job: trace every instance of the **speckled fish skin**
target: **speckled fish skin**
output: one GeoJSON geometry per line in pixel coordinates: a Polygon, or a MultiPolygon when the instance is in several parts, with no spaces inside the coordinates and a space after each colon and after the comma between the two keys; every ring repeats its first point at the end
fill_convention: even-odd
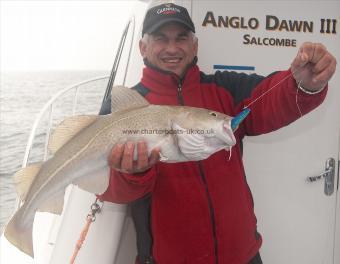
{"type": "MultiPolygon", "coordinates": [[[[105,191],[108,185],[109,169],[107,162],[107,158],[113,146],[117,143],[124,143],[128,141],[146,140],[149,152],[155,147],[159,147],[165,162],[179,162],[191,160],[181,152],[178,146],[176,133],[170,132],[175,124],[184,129],[214,131],[214,135],[204,135],[204,140],[210,144],[209,151],[215,152],[235,144],[235,139],[226,128],[230,128],[231,117],[223,114],[204,109],[179,106],[169,106],[149,105],[130,109],[125,109],[106,116],[98,116],[97,120],[81,131],[55,153],[53,157],[45,162],[36,176],[28,192],[24,203],[11,220],[6,229],[5,236],[15,245],[24,252],[33,256],[32,238],[31,232],[35,213],[44,205],[45,201],[54,197],[63,196],[66,187],[72,183],[76,184],[80,180],[95,176],[98,180],[103,182],[101,192],[105,191]],[[158,131],[161,133],[144,133],[142,132],[158,131]]],[[[197,155],[192,159],[199,160],[201,156],[197,155]]],[[[93,191],[89,187],[88,191],[93,191]]]]}

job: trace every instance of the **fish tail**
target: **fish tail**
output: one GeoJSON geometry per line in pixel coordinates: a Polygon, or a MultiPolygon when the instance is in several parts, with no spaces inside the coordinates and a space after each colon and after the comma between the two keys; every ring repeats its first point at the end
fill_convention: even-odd
{"type": "Polygon", "coordinates": [[[19,223],[22,221],[22,208],[20,208],[13,216],[8,223],[5,229],[4,234],[4,235],[10,243],[11,243],[20,250],[25,253],[31,256],[32,257],[34,256],[33,249],[32,233],[33,229],[33,220],[29,223],[27,225],[23,226],[19,223]]]}

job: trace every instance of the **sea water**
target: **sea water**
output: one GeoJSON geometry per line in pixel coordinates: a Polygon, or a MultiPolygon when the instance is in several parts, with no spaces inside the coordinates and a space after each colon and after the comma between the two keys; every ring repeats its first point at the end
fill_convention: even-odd
{"type": "MultiPolygon", "coordinates": [[[[36,117],[41,109],[52,96],[65,88],[86,80],[94,78],[108,75],[108,72],[100,71],[83,72],[79,71],[64,72],[60,71],[58,72],[1,72],[0,101],[0,232],[2,232],[4,226],[14,211],[16,206],[17,195],[14,187],[12,178],[13,174],[21,168],[25,150],[30,131],[36,117]]],[[[81,86],[78,92],[76,114],[98,113],[106,87],[108,79],[104,79],[81,86]]],[[[63,96],[58,100],[53,108],[52,117],[52,126],[56,126],[64,117],[71,115],[73,110],[74,90],[63,96]]],[[[33,149],[30,156],[29,163],[42,160],[45,146],[46,133],[50,118],[48,114],[43,117],[38,130],[33,149]]]]}

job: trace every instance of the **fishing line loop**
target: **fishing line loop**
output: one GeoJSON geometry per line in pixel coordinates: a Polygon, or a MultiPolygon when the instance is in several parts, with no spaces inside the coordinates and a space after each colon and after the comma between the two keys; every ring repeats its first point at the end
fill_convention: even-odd
{"type": "Polygon", "coordinates": [[[296,92],[295,102],[296,101],[297,108],[299,112],[301,118],[303,116],[299,105],[298,102],[298,94],[300,89],[299,88],[301,87],[302,79],[298,82],[296,92]]]}

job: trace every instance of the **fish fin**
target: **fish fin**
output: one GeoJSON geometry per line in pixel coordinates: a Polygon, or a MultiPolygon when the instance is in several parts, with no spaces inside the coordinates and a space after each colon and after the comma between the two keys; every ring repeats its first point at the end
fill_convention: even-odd
{"type": "Polygon", "coordinates": [[[36,176],[39,172],[41,168],[42,164],[43,163],[36,163],[24,168],[23,168],[14,174],[14,184],[21,201],[25,201],[28,191],[29,190],[32,183],[36,176]]]}
{"type": "Polygon", "coordinates": [[[204,141],[204,135],[203,135],[199,133],[194,133],[194,131],[191,133],[186,130],[179,125],[173,122],[172,124],[172,128],[176,131],[177,141],[178,146],[181,152],[187,159],[192,161],[205,159],[208,155],[204,153],[206,149],[206,147],[204,141]]]}
{"type": "Polygon", "coordinates": [[[64,200],[65,190],[54,195],[48,199],[44,201],[44,203],[40,206],[39,207],[38,211],[41,212],[47,212],[60,215],[62,213],[64,204],[64,200]]]}
{"type": "Polygon", "coordinates": [[[112,88],[111,103],[111,113],[127,109],[140,107],[147,106],[149,105],[148,101],[141,95],[136,91],[132,89],[122,86],[116,86],[112,88]]]}
{"type": "Polygon", "coordinates": [[[106,166],[101,168],[87,176],[82,177],[73,182],[76,185],[80,188],[88,192],[96,194],[101,194],[105,192],[107,190],[109,183],[110,174],[110,170],[109,166],[106,166]]]}
{"type": "Polygon", "coordinates": [[[67,118],[59,124],[54,131],[51,136],[49,140],[48,148],[51,153],[55,153],[56,152],[65,144],[83,129],[89,126],[90,125],[98,119],[98,115],[81,115],[79,116],[72,116],[67,118]]]}
{"type": "Polygon", "coordinates": [[[33,230],[33,219],[27,226],[23,227],[22,228],[19,224],[22,218],[22,209],[20,208],[13,216],[10,220],[5,228],[4,235],[8,241],[20,250],[25,253],[31,256],[32,257],[34,257],[33,248],[32,234],[33,230]]]}

